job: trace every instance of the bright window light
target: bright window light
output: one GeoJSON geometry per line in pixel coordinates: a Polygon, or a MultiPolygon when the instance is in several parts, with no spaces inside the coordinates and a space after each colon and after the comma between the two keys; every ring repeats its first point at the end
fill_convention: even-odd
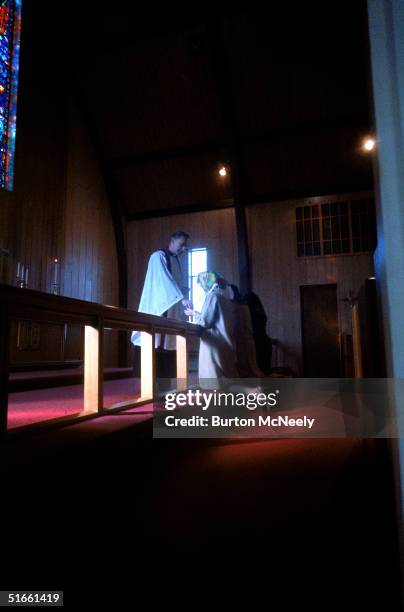
{"type": "Polygon", "coordinates": [[[205,293],[202,288],[197,282],[197,277],[200,272],[207,271],[207,248],[197,248],[189,250],[188,255],[188,270],[189,276],[190,298],[196,311],[200,312],[205,298],[205,293]]]}

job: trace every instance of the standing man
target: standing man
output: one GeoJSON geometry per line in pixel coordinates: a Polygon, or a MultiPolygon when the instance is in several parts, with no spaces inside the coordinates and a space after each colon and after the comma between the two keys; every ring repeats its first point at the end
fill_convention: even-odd
{"type": "MultiPolygon", "coordinates": [[[[183,311],[184,307],[192,309],[192,304],[188,299],[189,290],[187,283],[186,268],[181,264],[180,255],[186,251],[189,236],[186,232],[179,230],[172,234],[168,247],[154,252],[150,257],[138,311],[159,316],[180,320],[187,320],[183,311]]],[[[159,347],[161,342],[166,350],[176,350],[176,336],[156,334],[155,339],[155,348],[159,347]]],[[[133,331],[130,339],[134,345],[140,346],[140,332],[133,331]]]]}

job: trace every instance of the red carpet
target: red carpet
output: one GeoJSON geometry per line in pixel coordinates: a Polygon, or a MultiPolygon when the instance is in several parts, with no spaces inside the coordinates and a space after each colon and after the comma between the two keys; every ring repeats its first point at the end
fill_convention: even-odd
{"type": "MultiPolygon", "coordinates": [[[[172,572],[160,569],[179,568],[182,582],[195,583],[204,574],[222,578],[225,567],[229,574],[225,594],[245,592],[250,599],[253,592],[273,600],[275,584],[285,602],[284,610],[292,610],[291,597],[321,601],[322,609],[328,609],[329,596],[341,606],[347,601],[356,609],[398,611],[398,555],[391,483],[383,440],[335,439],[231,441],[217,440],[151,440],[151,405],[23,438],[11,436],[1,453],[1,473],[4,489],[13,491],[2,506],[2,523],[8,526],[2,543],[8,579],[18,574],[39,580],[41,575],[56,585],[63,571],[64,588],[77,583],[77,567],[70,561],[80,555],[81,566],[98,568],[100,560],[119,559],[124,545],[126,553],[136,550],[136,558],[149,569],[158,555],[159,581],[172,582],[172,572]],[[52,550],[41,565],[38,561],[37,544],[38,532],[45,550],[52,550]],[[90,520],[71,520],[81,509],[90,520]],[[61,546],[52,549],[56,536],[61,546]]],[[[118,563],[120,583],[129,583],[133,576],[133,564],[128,565],[127,576],[118,563]]],[[[123,391],[118,385],[114,392],[109,386],[109,397],[122,399],[123,391]]]]}
{"type": "MultiPolygon", "coordinates": [[[[12,429],[31,424],[58,418],[80,414],[84,409],[83,395],[84,391],[83,385],[67,385],[62,387],[53,387],[46,389],[35,389],[10,393],[9,397],[8,428],[12,429]]],[[[270,413],[272,417],[285,416],[296,418],[307,416],[316,419],[313,428],[309,431],[303,431],[302,428],[281,426],[275,427],[271,430],[262,430],[263,437],[287,437],[303,435],[313,437],[345,437],[347,433],[343,412],[325,407],[313,404],[309,406],[300,406],[287,413],[275,410],[270,413]]],[[[111,407],[119,403],[137,400],[140,396],[140,379],[132,377],[123,379],[104,381],[104,407],[111,407]]],[[[242,433],[233,431],[231,438],[241,437],[245,439],[248,428],[244,428],[242,433]]],[[[251,437],[260,437],[260,430],[251,429],[251,437]]]]}
{"type": "MultiPolygon", "coordinates": [[[[69,386],[12,393],[9,394],[8,428],[11,429],[38,422],[63,417],[69,415],[79,414],[84,408],[83,394],[84,390],[83,385],[71,385],[69,386]]],[[[140,379],[134,378],[104,381],[104,406],[107,407],[120,402],[135,400],[140,397],[140,379]]]]}

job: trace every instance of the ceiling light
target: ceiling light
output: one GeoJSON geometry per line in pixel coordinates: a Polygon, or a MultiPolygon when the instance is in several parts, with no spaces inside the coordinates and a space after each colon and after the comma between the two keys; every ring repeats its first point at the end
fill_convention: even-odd
{"type": "Polygon", "coordinates": [[[225,177],[227,174],[227,170],[225,166],[222,166],[219,170],[219,175],[223,177],[225,177]]]}
{"type": "Polygon", "coordinates": [[[363,144],[363,149],[367,151],[372,151],[375,147],[376,143],[374,139],[372,138],[366,138],[363,144]]]}

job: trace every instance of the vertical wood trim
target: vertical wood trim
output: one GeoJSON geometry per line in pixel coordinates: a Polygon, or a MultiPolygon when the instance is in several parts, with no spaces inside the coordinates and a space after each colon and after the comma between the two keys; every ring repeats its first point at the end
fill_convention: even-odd
{"type": "Polygon", "coordinates": [[[153,399],[154,397],[155,380],[156,372],[156,364],[154,345],[154,332],[150,333],[146,332],[141,332],[141,399],[153,399]]]}
{"type": "Polygon", "coordinates": [[[104,334],[105,336],[104,327],[104,317],[100,316],[98,319],[99,341],[98,353],[99,373],[99,377],[98,384],[99,382],[98,391],[98,411],[102,411],[104,404],[103,392],[104,388],[104,334]]]}
{"type": "Polygon", "coordinates": [[[7,432],[8,404],[8,387],[9,365],[9,335],[8,331],[9,327],[8,314],[8,309],[6,304],[0,304],[0,434],[7,432]]]}
{"type": "Polygon", "coordinates": [[[84,368],[84,412],[99,412],[103,406],[103,360],[102,356],[103,338],[103,319],[100,317],[97,322],[96,326],[85,326],[84,368]]]}
{"type": "Polygon", "coordinates": [[[352,310],[352,330],[353,346],[354,366],[354,370],[355,378],[362,378],[363,374],[362,363],[362,358],[361,341],[360,328],[359,309],[358,304],[354,304],[352,310]]]}
{"type": "Polygon", "coordinates": [[[238,258],[240,290],[242,294],[250,290],[250,274],[245,206],[249,199],[248,182],[243,144],[234,101],[236,85],[232,76],[231,64],[227,47],[224,20],[218,17],[207,28],[210,63],[215,83],[215,88],[221,108],[226,137],[228,154],[231,165],[231,178],[235,213],[238,248],[238,258]]]}
{"type": "Polygon", "coordinates": [[[188,344],[186,336],[182,336],[176,335],[176,362],[177,384],[177,390],[180,391],[188,389],[188,344]]]}

